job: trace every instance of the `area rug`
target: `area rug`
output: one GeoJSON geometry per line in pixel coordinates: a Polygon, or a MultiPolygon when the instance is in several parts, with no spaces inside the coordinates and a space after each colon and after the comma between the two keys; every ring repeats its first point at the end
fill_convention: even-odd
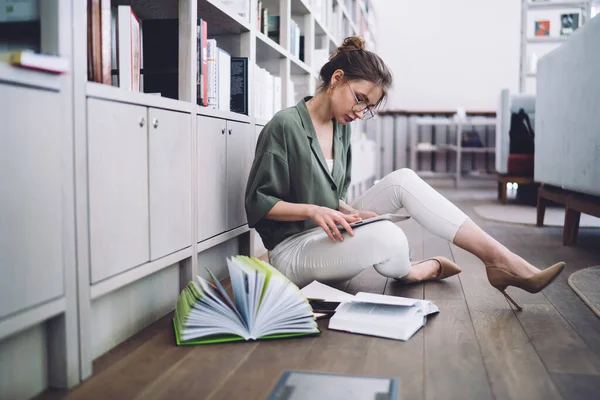
{"type": "Polygon", "coordinates": [[[600,317],[600,266],[594,266],[592,267],[585,268],[571,274],[568,279],[568,282],[570,286],[575,292],[592,310],[596,315],[600,317]]]}
{"type": "MultiPolygon", "coordinates": [[[[487,204],[474,207],[475,212],[481,217],[488,220],[525,225],[535,225],[537,213],[535,206],[511,204],[506,205],[496,204],[487,204]]],[[[544,226],[556,226],[563,227],[565,211],[563,207],[547,207],[544,220],[544,226]]],[[[595,217],[587,214],[582,213],[580,219],[580,228],[596,228],[600,227],[600,218],[595,217]]]]}

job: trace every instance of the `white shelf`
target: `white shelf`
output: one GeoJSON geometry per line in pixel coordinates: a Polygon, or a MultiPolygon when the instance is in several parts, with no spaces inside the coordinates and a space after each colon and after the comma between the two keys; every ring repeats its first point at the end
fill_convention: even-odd
{"type": "Polygon", "coordinates": [[[196,114],[204,116],[241,122],[248,123],[252,123],[252,118],[244,114],[236,113],[231,111],[227,111],[219,110],[213,108],[201,106],[196,106],[196,114]]]}
{"type": "Polygon", "coordinates": [[[262,33],[257,31],[256,36],[257,41],[256,44],[256,56],[257,62],[262,59],[287,58],[289,55],[288,51],[284,49],[281,45],[262,33]]]}
{"type": "Polygon", "coordinates": [[[125,103],[145,106],[175,111],[191,113],[192,109],[192,104],[188,102],[176,100],[155,95],[139,92],[134,92],[109,85],[92,82],[87,82],[86,89],[86,93],[87,97],[125,103]]]}
{"type": "Polygon", "coordinates": [[[239,227],[208,239],[198,243],[197,249],[198,253],[202,252],[217,245],[227,241],[238,236],[242,234],[251,231],[247,224],[246,224],[239,227]]]}
{"type": "Polygon", "coordinates": [[[339,45],[339,41],[335,38],[331,32],[325,25],[322,21],[316,18],[315,19],[315,29],[316,35],[320,35],[318,36],[324,35],[328,37],[329,41],[334,47],[338,47],[339,45]]]}
{"type": "Polygon", "coordinates": [[[554,9],[577,8],[584,8],[587,6],[587,2],[581,1],[542,1],[532,2],[530,1],[526,3],[526,7],[531,10],[537,10],[544,9],[542,10],[554,9]]]}
{"type": "Polygon", "coordinates": [[[433,145],[429,143],[418,143],[416,149],[417,152],[423,153],[440,152],[455,151],[457,150],[456,146],[443,144],[441,145],[433,145]],[[426,144],[425,146],[421,146],[419,145],[424,145],[422,144],[426,144]]]}
{"type": "Polygon", "coordinates": [[[309,66],[298,58],[293,55],[290,54],[289,56],[291,63],[291,74],[294,75],[307,74],[316,77],[316,73],[311,70],[309,66]]]}
{"type": "Polygon", "coordinates": [[[461,152],[464,153],[495,153],[495,148],[493,147],[461,147],[461,152]]]}
{"type": "Polygon", "coordinates": [[[342,0],[337,0],[338,6],[339,6],[341,10],[343,15],[346,19],[353,31],[355,35],[358,34],[358,30],[354,20],[353,21],[348,10],[342,0]]]}
{"type": "Polygon", "coordinates": [[[10,336],[16,333],[62,313],[66,311],[66,301],[65,297],[61,297],[30,308],[24,311],[0,319],[0,339],[10,336]]]}
{"type": "Polygon", "coordinates": [[[569,35],[564,35],[566,36],[550,36],[528,37],[526,42],[531,43],[562,43],[569,39],[569,35]]]}
{"type": "Polygon", "coordinates": [[[94,300],[145,277],[161,270],[191,256],[192,256],[192,248],[188,247],[175,253],[166,256],[126,271],[90,286],[90,298],[94,300]]]}
{"type": "Polygon", "coordinates": [[[255,118],[254,121],[255,125],[262,126],[264,126],[270,121],[265,119],[259,118],[255,118]]]}
{"type": "Polygon", "coordinates": [[[461,121],[460,122],[461,125],[466,126],[464,125],[471,126],[495,126],[496,124],[496,119],[494,118],[484,118],[480,119],[468,119],[461,121]]]}
{"type": "Polygon", "coordinates": [[[420,117],[415,120],[415,123],[420,126],[453,126],[457,125],[457,122],[451,118],[438,118],[424,117],[420,117]]]}
{"type": "Polygon", "coordinates": [[[291,14],[293,15],[297,15],[312,14],[312,10],[310,5],[308,4],[308,0],[292,0],[291,3],[291,14]]]}
{"type": "Polygon", "coordinates": [[[0,61],[0,82],[4,82],[14,84],[40,89],[56,91],[60,91],[61,87],[61,75],[54,74],[17,67],[0,61]]]}
{"type": "MultiPolygon", "coordinates": [[[[201,18],[206,18],[209,26],[209,31],[210,35],[234,34],[251,31],[255,24],[250,25],[249,21],[245,20],[239,15],[233,12],[230,7],[219,0],[198,0],[198,16],[201,18]]],[[[176,7],[178,2],[174,1],[169,1],[169,3],[175,3],[176,7]]],[[[164,0],[155,0],[153,1],[164,2],[164,0]]],[[[248,8],[248,13],[251,11],[248,8]]]]}

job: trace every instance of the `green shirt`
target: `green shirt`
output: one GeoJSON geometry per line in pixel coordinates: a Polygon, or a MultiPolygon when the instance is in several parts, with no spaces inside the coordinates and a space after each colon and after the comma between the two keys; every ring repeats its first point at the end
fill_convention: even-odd
{"type": "Polygon", "coordinates": [[[334,121],[333,149],[334,157],[333,171],[330,173],[306,105],[310,97],[306,97],[295,106],[279,111],[263,128],[258,139],[255,156],[246,187],[245,204],[249,227],[255,228],[260,235],[266,248],[270,251],[285,238],[318,226],[311,220],[287,222],[270,220],[264,217],[273,206],[281,200],[292,203],[314,204],[338,210],[340,198],[345,200],[350,181],[351,161],[350,131],[348,126],[344,126],[334,121]]]}

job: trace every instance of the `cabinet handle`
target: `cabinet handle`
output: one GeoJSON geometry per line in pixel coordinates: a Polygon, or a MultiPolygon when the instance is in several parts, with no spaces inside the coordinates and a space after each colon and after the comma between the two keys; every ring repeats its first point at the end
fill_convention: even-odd
{"type": "Polygon", "coordinates": [[[232,133],[232,128],[230,128],[232,127],[228,128],[228,132],[230,136],[232,133]]]}
{"type": "Polygon", "coordinates": [[[222,133],[224,136],[225,132],[225,128],[222,129],[222,133]]]}
{"type": "Polygon", "coordinates": [[[139,120],[139,126],[142,127],[145,125],[145,118],[143,117],[142,116],[139,120]]]}
{"type": "Polygon", "coordinates": [[[153,127],[156,128],[159,126],[159,122],[157,118],[154,118],[153,121],[153,127]]]}

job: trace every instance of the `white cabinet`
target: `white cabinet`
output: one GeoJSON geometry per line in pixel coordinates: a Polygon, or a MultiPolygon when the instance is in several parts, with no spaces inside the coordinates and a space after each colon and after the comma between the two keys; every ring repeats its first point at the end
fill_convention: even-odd
{"type": "Polygon", "coordinates": [[[138,106],[88,98],[88,118],[89,210],[91,272],[91,282],[94,283],[149,261],[150,257],[149,238],[148,163],[147,107],[138,106]]]}
{"type": "Polygon", "coordinates": [[[192,226],[191,163],[191,116],[187,114],[150,108],[148,112],[149,156],[150,233],[150,259],[154,260],[187,247],[191,245],[192,226]]]}
{"type": "Polygon", "coordinates": [[[255,133],[252,125],[245,123],[227,121],[228,134],[227,141],[227,191],[228,195],[227,220],[227,225],[228,229],[233,229],[247,223],[245,208],[245,190],[249,172],[253,159],[255,139],[255,133]]]}
{"type": "Polygon", "coordinates": [[[227,127],[227,121],[221,119],[198,116],[197,121],[197,135],[198,149],[197,153],[198,163],[197,167],[198,183],[198,242],[202,241],[219,234],[227,230],[227,198],[226,167],[227,153],[226,149],[227,139],[226,131],[227,127]]]}
{"type": "Polygon", "coordinates": [[[64,294],[64,283],[62,249],[62,200],[63,178],[62,171],[63,131],[59,93],[0,84],[0,109],[2,113],[0,136],[0,272],[0,318],[64,294]]]}
{"type": "Polygon", "coordinates": [[[251,124],[200,116],[197,121],[198,143],[198,242],[202,241],[227,231],[234,229],[247,223],[244,202],[244,196],[246,184],[254,153],[255,141],[255,133],[251,124]]]}

